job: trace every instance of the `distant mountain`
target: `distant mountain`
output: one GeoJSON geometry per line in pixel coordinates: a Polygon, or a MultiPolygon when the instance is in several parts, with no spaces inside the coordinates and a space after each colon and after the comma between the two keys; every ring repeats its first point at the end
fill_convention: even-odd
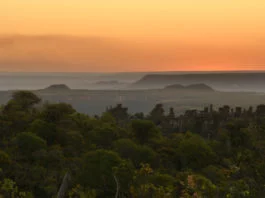
{"type": "Polygon", "coordinates": [[[215,91],[213,88],[207,85],[202,83],[203,84],[193,84],[185,87],[186,89],[191,90],[206,91],[215,91]]]}
{"type": "Polygon", "coordinates": [[[265,73],[263,72],[255,73],[216,73],[194,74],[174,74],[170,75],[160,74],[152,74],[144,76],[143,78],[133,84],[132,84],[131,88],[142,89],[164,88],[166,86],[174,84],[190,85],[191,84],[202,84],[200,83],[206,84],[217,90],[228,91],[256,91],[265,92],[265,73]]]}
{"type": "Polygon", "coordinates": [[[170,85],[165,87],[165,89],[179,90],[186,91],[196,91],[211,92],[215,91],[214,89],[207,85],[202,83],[203,84],[194,84],[186,86],[185,86],[178,84],[170,85]]]}
{"type": "Polygon", "coordinates": [[[67,91],[71,90],[67,85],[63,84],[55,84],[53,85],[52,85],[44,89],[44,90],[53,91],[67,91]]]}

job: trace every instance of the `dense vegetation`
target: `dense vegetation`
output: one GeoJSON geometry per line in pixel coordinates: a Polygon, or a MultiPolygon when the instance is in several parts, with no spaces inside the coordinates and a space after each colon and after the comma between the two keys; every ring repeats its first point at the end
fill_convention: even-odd
{"type": "Polygon", "coordinates": [[[140,113],[129,115],[126,108],[121,105],[107,109],[103,115],[91,117],[77,112],[69,105],[64,103],[53,104],[42,103],[39,97],[30,92],[22,91],[14,93],[11,100],[1,108],[0,115],[0,182],[0,192],[2,197],[32,197],[39,198],[56,197],[62,183],[67,184],[65,197],[73,198],[96,197],[144,198],[203,197],[229,197],[233,198],[250,197],[264,197],[265,191],[265,109],[263,105],[258,106],[256,112],[251,109],[242,111],[239,107],[234,111],[227,106],[215,111],[212,107],[203,111],[187,111],[185,115],[176,116],[173,108],[168,113],[164,112],[163,106],[159,104],[147,115],[140,113]]]}

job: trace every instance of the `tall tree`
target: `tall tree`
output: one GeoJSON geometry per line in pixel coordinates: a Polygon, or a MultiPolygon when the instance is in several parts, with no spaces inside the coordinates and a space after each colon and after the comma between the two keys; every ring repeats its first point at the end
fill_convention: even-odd
{"type": "Polygon", "coordinates": [[[161,123],[164,119],[165,117],[164,112],[165,112],[162,104],[157,104],[154,108],[150,113],[149,115],[149,119],[151,120],[157,125],[161,124],[161,123]]]}

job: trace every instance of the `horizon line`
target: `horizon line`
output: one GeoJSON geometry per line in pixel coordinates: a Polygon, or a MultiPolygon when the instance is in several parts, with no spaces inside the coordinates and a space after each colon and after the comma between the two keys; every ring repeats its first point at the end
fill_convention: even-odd
{"type": "Polygon", "coordinates": [[[165,70],[145,71],[108,71],[104,72],[98,71],[0,71],[0,73],[95,73],[93,74],[99,73],[97,74],[106,73],[114,74],[117,73],[171,73],[169,72],[176,73],[216,73],[226,73],[243,72],[241,73],[248,72],[265,72],[265,68],[264,70],[257,70],[253,69],[255,70],[186,70],[188,71],[180,70],[173,70],[169,71],[165,70]]]}

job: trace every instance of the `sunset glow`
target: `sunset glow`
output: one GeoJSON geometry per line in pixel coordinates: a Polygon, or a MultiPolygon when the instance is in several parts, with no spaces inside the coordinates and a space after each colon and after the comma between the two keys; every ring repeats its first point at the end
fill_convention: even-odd
{"type": "Polygon", "coordinates": [[[194,0],[136,0],[132,1],[116,0],[99,0],[95,1],[77,0],[4,0],[0,2],[0,71],[98,71],[102,72],[131,71],[137,71],[222,70],[265,70],[265,0],[260,0],[202,0],[198,1],[194,0]]]}

